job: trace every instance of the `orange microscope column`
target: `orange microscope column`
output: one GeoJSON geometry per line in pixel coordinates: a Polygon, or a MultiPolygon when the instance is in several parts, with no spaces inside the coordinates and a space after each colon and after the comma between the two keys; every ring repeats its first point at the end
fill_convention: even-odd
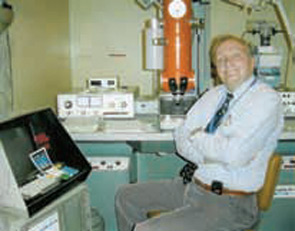
{"type": "Polygon", "coordinates": [[[192,63],[191,59],[192,55],[192,43],[191,26],[190,21],[192,17],[192,13],[191,0],[164,0],[164,15],[163,20],[164,24],[164,36],[166,41],[164,51],[164,69],[161,77],[162,87],[163,91],[168,92],[173,92],[169,83],[174,77],[174,80],[179,89],[180,84],[182,79],[186,77],[187,85],[184,91],[188,91],[195,88],[194,73],[192,69],[192,63]],[[174,8],[170,5],[174,2],[179,4],[174,4],[174,8]],[[185,4],[185,8],[183,7],[185,4]]]}

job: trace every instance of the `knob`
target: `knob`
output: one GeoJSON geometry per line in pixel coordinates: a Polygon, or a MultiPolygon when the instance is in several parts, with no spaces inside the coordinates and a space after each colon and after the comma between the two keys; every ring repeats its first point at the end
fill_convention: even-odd
{"type": "Polygon", "coordinates": [[[68,100],[64,102],[64,106],[67,110],[68,109],[72,108],[73,104],[72,101],[68,100]]]}

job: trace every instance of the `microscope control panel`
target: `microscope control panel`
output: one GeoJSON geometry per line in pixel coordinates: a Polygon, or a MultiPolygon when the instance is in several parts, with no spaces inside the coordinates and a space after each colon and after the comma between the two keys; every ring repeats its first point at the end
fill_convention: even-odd
{"type": "Polygon", "coordinates": [[[107,91],[106,92],[96,93],[89,93],[67,94],[59,94],[57,98],[57,110],[59,118],[77,117],[90,116],[100,116],[106,118],[134,118],[134,98],[133,93],[129,92],[107,91]]]}
{"type": "Polygon", "coordinates": [[[285,117],[291,117],[295,118],[295,92],[288,92],[284,91],[286,92],[280,92],[281,97],[283,105],[283,109],[285,117]]]}
{"type": "Polygon", "coordinates": [[[124,171],[128,170],[129,166],[129,157],[89,157],[87,158],[92,167],[92,170],[95,171],[124,171]]]}

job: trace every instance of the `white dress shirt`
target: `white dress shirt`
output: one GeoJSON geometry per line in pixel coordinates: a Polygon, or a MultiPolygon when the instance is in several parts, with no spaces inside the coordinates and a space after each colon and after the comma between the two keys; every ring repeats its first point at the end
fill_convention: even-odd
{"type": "Polygon", "coordinates": [[[220,125],[213,134],[206,133],[204,129],[214,115],[216,111],[222,103],[228,89],[223,85],[218,86],[205,93],[195,104],[190,110],[184,123],[175,130],[174,135],[178,153],[188,160],[198,165],[198,169],[195,171],[194,176],[203,182],[210,185],[214,179],[222,182],[224,187],[233,190],[241,190],[249,192],[256,192],[263,184],[268,161],[277,144],[277,141],[283,128],[283,119],[282,106],[279,94],[269,86],[252,77],[233,92],[234,96],[230,103],[228,112],[224,117],[220,125]]]}

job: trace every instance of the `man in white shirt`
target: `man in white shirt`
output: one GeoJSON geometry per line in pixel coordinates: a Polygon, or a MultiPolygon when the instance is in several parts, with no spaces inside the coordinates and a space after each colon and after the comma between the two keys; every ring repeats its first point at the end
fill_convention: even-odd
{"type": "Polygon", "coordinates": [[[177,151],[184,158],[194,164],[195,168],[190,177],[184,174],[185,185],[180,179],[124,186],[118,190],[116,201],[116,208],[119,231],[129,231],[133,229],[137,231],[194,231],[242,230],[250,227],[256,222],[258,214],[256,194],[263,184],[268,160],[274,150],[283,127],[283,118],[281,101],[277,92],[253,76],[254,60],[250,47],[246,41],[235,36],[229,35],[223,35],[215,38],[212,44],[210,52],[212,61],[216,66],[218,74],[223,84],[213,88],[202,96],[190,110],[185,121],[174,133],[177,151]],[[170,211],[158,217],[147,220],[146,215],[147,211],[157,209],[170,211]]]}

